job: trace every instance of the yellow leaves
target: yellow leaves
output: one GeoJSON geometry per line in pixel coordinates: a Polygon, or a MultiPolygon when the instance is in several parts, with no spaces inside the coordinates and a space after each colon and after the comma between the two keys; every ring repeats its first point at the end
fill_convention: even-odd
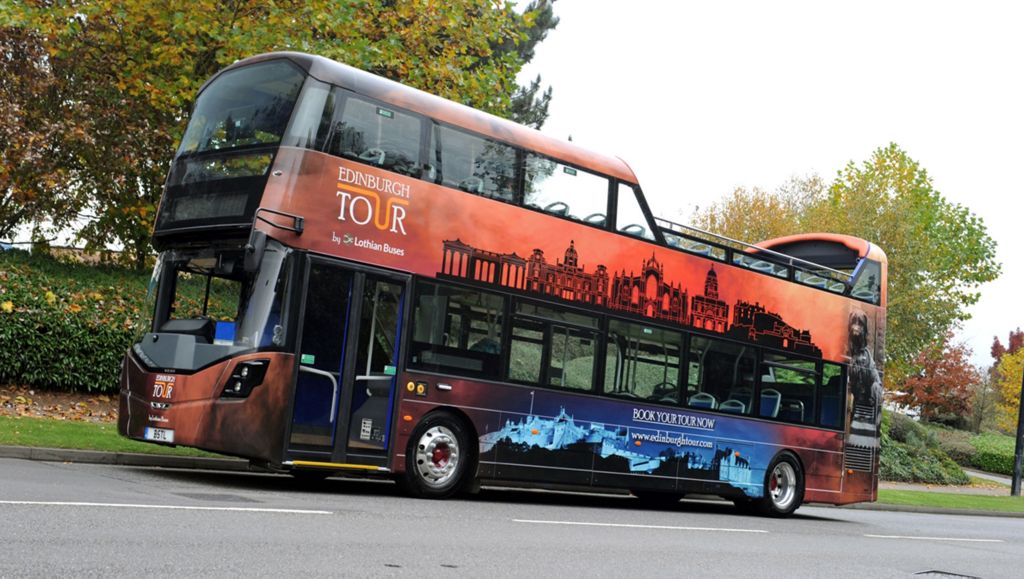
{"type": "Polygon", "coordinates": [[[80,313],[83,309],[80,305],[74,303],[67,306],[67,310],[69,313],[76,314],[80,313]]]}
{"type": "Polygon", "coordinates": [[[51,291],[47,291],[44,296],[45,300],[48,304],[53,305],[56,301],[56,295],[51,291]]]}
{"type": "Polygon", "coordinates": [[[6,314],[11,314],[14,310],[14,305],[12,301],[8,300],[0,303],[0,311],[6,314]]]}

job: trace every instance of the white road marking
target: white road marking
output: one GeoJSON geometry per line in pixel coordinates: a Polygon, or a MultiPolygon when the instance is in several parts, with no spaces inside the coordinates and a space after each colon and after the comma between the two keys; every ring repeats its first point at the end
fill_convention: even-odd
{"type": "Polygon", "coordinates": [[[870,538],[891,539],[914,540],[946,541],[959,542],[971,542],[994,543],[1004,543],[1004,540],[996,539],[984,539],[962,538],[934,537],[912,536],[880,535],[866,534],[863,536],[870,538]]]}
{"type": "Polygon", "coordinates": [[[765,530],[703,527],[693,527],[650,525],[607,523],[583,522],[542,520],[527,520],[513,519],[513,522],[522,523],[557,525],[584,526],[602,527],[668,530],[719,532],[750,533],[769,533],[765,530]]]}
{"type": "Polygon", "coordinates": [[[0,500],[0,505],[49,506],[89,507],[106,508],[124,508],[147,509],[180,510],[246,512],[293,514],[329,515],[334,513],[330,511],[286,509],[239,507],[221,507],[199,506],[167,505],[128,504],[108,503],[76,502],[36,501],[14,501],[0,500]]]}

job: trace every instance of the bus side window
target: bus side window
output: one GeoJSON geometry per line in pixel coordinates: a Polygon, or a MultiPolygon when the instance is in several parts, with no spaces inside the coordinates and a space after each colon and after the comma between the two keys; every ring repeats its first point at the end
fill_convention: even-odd
{"type": "Polygon", "coordinates": [[[622,233],[649,240],[655,239],[633,188],[626,184],[620,183],[618,188],[616,218],[615,229],[622,233]]]}
{"type": "Polygon", "coordinates": [[[759,408],[759,415],[768,418],[775,418],[783,421],[804,424],[814,424],[813,411],[815,404],[815,387],[817,383],[816,362],[781,354],[765,353],[760,371],[762,384],[759,408]]]}
{"type": "Polygon", "coordinates": [[[654,402],[674,404],[680,402],[679,367],[682,336],[675,332],[613,320],[609,324],[608,346],[606,355],[604,393],[629,398],[639,398],[654,402]]]}
{"type": "Polygon", "coordinates": [[[513,147],[441,125],[439,129],[441,160],[441,183],[446,186],[487,197],[509,202],[514,201],[516,186],[516,151],[513,147]]]}
{"type": "Polygon", "coordinates": [[[493,294],[458,288],[446,287],[431,283],[423,283],[416,289],[412,339],[410,343],[410,367],[453,374],[496,379],[500,373],[500,356],[503,344],[502,325],[504,298],[493,294]]]}
{"type": "Polygon", "coordinates": [[[336,112],[332,123],[323,139],[325,151],[333,155],[343,157],[386,169],[403,175],[419,177],[420,171],[419,162],[423,121],[418,117],[387,105],[383,105],[349,94],[343,101],[340,116],[336,112]]]}
{"type": "Polygon", "coordinates": [[[824,363],[821,384],[819,391],[820,406],[818,422],[821,426],[832,428],[838,428],[842,427],[844,415],[843,408],[845,399],[842,367],[836,364],[824,363]]]}
{"type": "Polygon", "coordinates": [[[755,354],[752,348],[732,343],[695,336],[690,341],[690,379],[687,403],[692,408],[720,410],[731,414],[750,414],[753,410],[753,383],[752,374],[755,362],[755,354]],[[694,384],[695,365],[700,379],[695,392],[694,384]]]}
{"type": "Polygon", "coordinates": [[[528,206],[602,227],[606,224],[607,201],[609,188],[608,179],[581,169],[571,167],[532,153],[527,153],[526,160],[524,203],[528,206]]]}
{"type": "Polygon", "coordinates": [[[512,321],[512,336],[509,365],[509,380],[577,390],[592,390],[596,366],[596,349],[598,341],[597,318],[518,301],[512,321]]]}

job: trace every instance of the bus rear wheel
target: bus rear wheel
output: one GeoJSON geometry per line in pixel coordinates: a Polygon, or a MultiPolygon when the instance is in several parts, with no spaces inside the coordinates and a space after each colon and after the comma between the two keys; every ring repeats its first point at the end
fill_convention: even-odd
{"type": "Polygon", "coordinates": [[[401,481],[406,491],[417,497],[439,499],[447,498],[459,492],[465,484],[473,457],[466,429],[462,421],[447,413],[441,412],[426,416],[413,431],[406,453],[406,471],[401,481]]]}
{"type": "Polygon", "coordinates": [[[751,503],[759,514],[775,517],[786,517],[792,514],[802,503],[804,491],[804,479],[801,467],[796,458],[789,454],[781,454],[772,463],[766,473],[763,497],[751,503]]]}

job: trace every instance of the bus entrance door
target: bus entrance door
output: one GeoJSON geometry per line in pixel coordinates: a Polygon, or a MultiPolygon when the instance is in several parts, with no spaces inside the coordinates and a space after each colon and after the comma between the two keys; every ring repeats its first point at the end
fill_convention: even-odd
{"type": "Polygon", "coordinates": [[[406,284],[404,279],[381,274],[353,270],[315,258],[310,258],[298,356],[300,365],[296,380],[288,453],[297,465],[304,462],[384,465],[389,444],[406,284]]]}
{"type": "Polygon", "coordinates": [[[387,451],[391,415],[394,403],[398,350],[401,327],[404,284],[393,281],[366,276],[363,291],[359,324],[358,342],[355,346],[354,374],[348,416],[348,447],[350,454],[362,451],[387,451]]]}

